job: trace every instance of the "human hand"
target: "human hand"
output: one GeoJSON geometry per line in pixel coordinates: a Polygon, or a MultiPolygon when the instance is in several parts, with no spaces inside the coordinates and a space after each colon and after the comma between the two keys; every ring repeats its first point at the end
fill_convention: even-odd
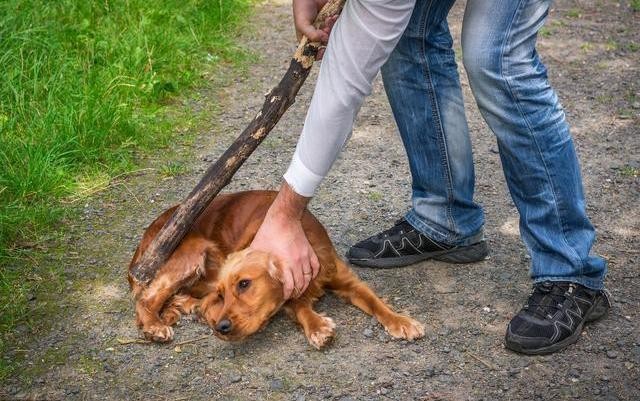
{"type": "MultiPolygon", "coordinates": [[[[324,47],[328,42],[330,33],[332,28],[338,17],[337,15],[326,18],[321,28],[316,28],[313,24],[319,12],[328,0],[293,0],[293,15],[296,35],[299,42],[304,35],[308,38],[310,42],[320,42],[324,47]]],[[[325,52],[322,46],[317,54],[316,59],[320,60],[325,52]]]]}
{"type": "Polygon", "coordinates": [[[282,276],[284,299],[300,296],[307,288],[311,280],[317,276],[320,266],[319,261],[304,232],[301,222],[301,218],[306,206],[308,199],[297,194],[285,183],[274,201],[252,242],[250,248],[270,253],[282,262],[282,276]]]}

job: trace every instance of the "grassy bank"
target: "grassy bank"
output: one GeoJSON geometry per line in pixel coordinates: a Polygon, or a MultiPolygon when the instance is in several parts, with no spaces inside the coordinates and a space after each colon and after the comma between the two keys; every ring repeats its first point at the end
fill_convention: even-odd
{"type": "MultiPolygon", "coordinates": [[[[203,71],[211,71],[219,61],[237,61],[242,53],[234,47],[232,37],[249,10],[251,0],[115,0],[98,2],[79,0],[5,0],[0,3],[0,65],[3,71],[0,89],[0,237],[0,352],[6,348],[6,335],[26,316],[28,299],[38,286],[57,281],[56,272],[38,272],[49,276],[42,280],[28,280],[36,258],[28,255],[54,227],[66,210],[62,201],[80,193],[96,177],[109,177],[132,169],[135,165],[135,154],[167,145],[181,112],[166,113],[175,99],[199,82],[203,71]]],[[[0,363],[0,377],[7,362],[3,357],[0,363]]]]}

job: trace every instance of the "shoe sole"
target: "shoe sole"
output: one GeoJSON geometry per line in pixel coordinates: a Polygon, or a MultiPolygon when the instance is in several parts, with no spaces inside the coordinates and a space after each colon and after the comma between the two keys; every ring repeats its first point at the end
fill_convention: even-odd
{"type": "Polygon", "coordinates": [[[505,336],[505,344],[506,348],[519,353],[529,355],[543,355],[553,353],[565,348],[574,343],[578,340],[585,324],[598,320],[605,316],[608,312],[610,308],[610,303],[607,292],[600,301],[595,303],[593,307],[587,313],[584,320],[579,325],[573,334],[560,342],[544,347],[530,349],[522,348],[520,344],[511,341],[505,336]]]}
{"type": "Polygon", "coordinates": [[[464,247],[458,247],[447,250],[413,255],[402,256],[391,258],[382,258],[362,259],[350,258],[348,252],[346,256],[349,262],[357,266],[375,268],[393,268],[406,266],[430,259],[451,263],[461,264],[477,262],[486,259],[488,252],[486,241],[482,241],[475,244],[464,247]]]}

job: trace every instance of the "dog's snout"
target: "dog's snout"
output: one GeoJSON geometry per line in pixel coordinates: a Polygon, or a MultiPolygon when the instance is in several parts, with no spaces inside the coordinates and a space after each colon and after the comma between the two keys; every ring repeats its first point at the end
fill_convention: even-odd
{"type": "Polygon", "coordinates": [[[232,326],[232,322],[228,319],[224,319],[217,323],[215,327],[216,331],[222,334],[227,334],[231,332],[232,326]]]}

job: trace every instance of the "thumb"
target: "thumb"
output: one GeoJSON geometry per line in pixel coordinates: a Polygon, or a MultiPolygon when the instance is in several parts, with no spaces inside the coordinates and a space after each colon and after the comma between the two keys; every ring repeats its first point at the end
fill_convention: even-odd
{"type": "Polygon", "coordinates": [[[323,30],[317,29],[312,25],[308,25],[299,28],[300,33],[308,38],[310,42],[320,42],[326,44],[328,40],[329,35],[325,32],[323,30]]]}

